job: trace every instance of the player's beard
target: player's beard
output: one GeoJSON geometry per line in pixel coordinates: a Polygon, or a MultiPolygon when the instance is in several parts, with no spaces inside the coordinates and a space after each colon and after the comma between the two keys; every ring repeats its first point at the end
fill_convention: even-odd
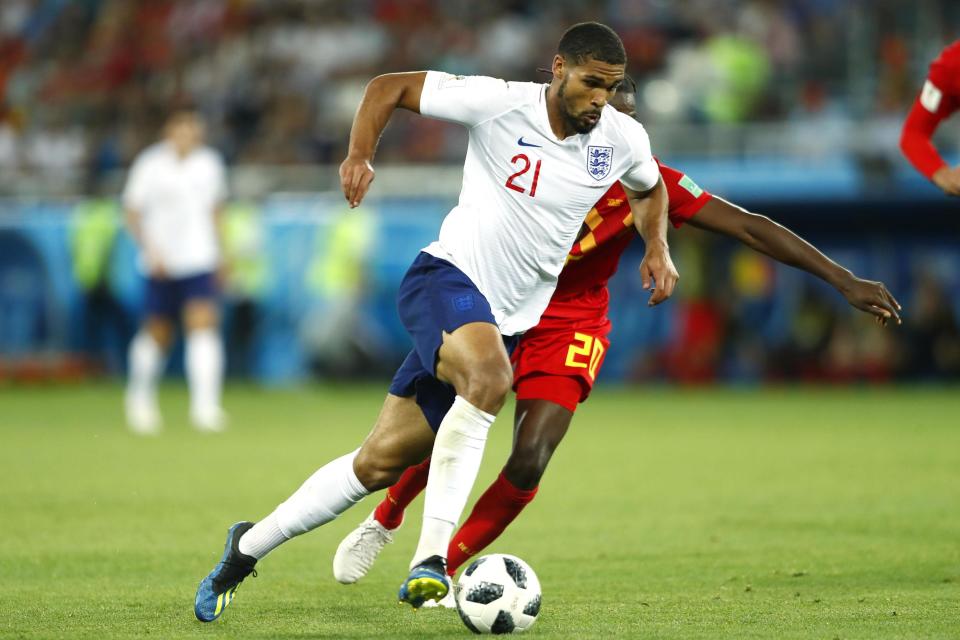
{"type": "Polygon", "coordinates": [[[557,95],[561,109],[561,114],[567,126],[579,134],[583,134],[588,133],[594,129],[599,122],[599,112],[591,111],[585,111],[578,116],[574,115],[569,109],[565,96],[565,90],[567,82],[566,76],[561,82],[558,88],[557,95]],[[583,119],[583,117],[592,113],[596,114],[598,117],[596,121],[592,122],[583,119]]]}

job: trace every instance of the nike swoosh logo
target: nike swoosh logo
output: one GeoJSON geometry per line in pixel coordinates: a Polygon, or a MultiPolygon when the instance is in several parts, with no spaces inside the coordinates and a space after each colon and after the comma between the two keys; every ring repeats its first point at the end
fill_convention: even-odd
{"type": "Polygon", "coordinates": [[[522,146],[533,147],[542,148],[542,146],[526,142],[523,140],[522,136],[517,141],[518,145],[522,146]]]}

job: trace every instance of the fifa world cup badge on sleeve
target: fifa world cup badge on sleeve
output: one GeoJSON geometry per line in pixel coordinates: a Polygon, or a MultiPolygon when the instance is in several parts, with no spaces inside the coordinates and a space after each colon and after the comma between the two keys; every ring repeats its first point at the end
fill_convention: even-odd
{"type": "Polygon", "coordinates": [[[703,190],[690,178],[686,174],[679,180],[678,184],[692,195],[693,197],[698,198],[703,194],[703,190]]]}
{"type": "Polygon", "coordinates": [[[466,77],[462,75],[449,75],[441,78],[439,85],[439,89],[461,88],[466,86],[466,77]]]}
{"type": "Polygon", "coordinates": [[[587,157],[587,169],[591,176],[598,181],[603,179],[611,172],[612,162],[613,147],[599,146],[588,146],[587,157]]]}
{"type": "Polygon", "coordinates": [[[931,113],[936,113],[939,108],[942,97],[942,91],[928,79],[924,84],[920,97],[920,101],[924,108],[931,113]]]}

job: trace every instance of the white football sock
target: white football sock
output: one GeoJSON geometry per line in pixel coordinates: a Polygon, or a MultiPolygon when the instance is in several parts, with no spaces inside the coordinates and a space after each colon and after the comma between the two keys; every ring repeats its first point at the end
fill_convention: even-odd
{"type": "Polygon", "coordinates": [[[352,468],[359,449],[332,461],[315,472],[300,488],[269,515],[258,523],[242,536],[239,544],[241,552],[259,559],[287,540],[316,528],[334,519],[370,493],[360,482],[352,468]]]}
{"type": "Polygon", "coordinates": [[[224,363],[223,346],[218,332],[212,328],[189,330],[186,339],[186,350],[185,357],[188,383],[190,391],[191,409],[194,415],[206,415],[219,413],[224,363]]]}
{"type": "Polygon", "coordinates": [[[156,385],[162,369],[164,355],[159,345],[147,331],[141,329],[131,342],[128,351],[128,363],[129,375],[127,388],[128,398],[133,401],[154,407],[156,403],[156,385]]]}
{"type": "Polygon", "coordinates": [[[238,546],[241,553],[259,559],[284,542],[288,539],[278,527],[276,512],[273,512],[255,525],[241,536],[238,546]]]}
{"type": "Polygon", "coordinates": [[[458,395],[441,423],[433,448],[425,497],[422,528],[419,543],[411,564],[411,568],[428,557],[436,555],[446,558],[449,542],[476,478],[482,458],[488,431],[496,417],[477,408],[458,395]]]}

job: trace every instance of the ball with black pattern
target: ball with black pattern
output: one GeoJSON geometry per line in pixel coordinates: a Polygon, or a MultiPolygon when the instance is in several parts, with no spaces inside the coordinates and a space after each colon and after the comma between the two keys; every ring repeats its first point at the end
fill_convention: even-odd
{"type": "Polygon", "coordinates": [[[524,631],[532,626],[540,613],[542,597],[540,584],[534,571],[522,560],[514,556],[505,554],[491,554],[475,559],[461,575],[456,590],[457,610],[466,627],[475,633],[505,634],[524,631]]]}

